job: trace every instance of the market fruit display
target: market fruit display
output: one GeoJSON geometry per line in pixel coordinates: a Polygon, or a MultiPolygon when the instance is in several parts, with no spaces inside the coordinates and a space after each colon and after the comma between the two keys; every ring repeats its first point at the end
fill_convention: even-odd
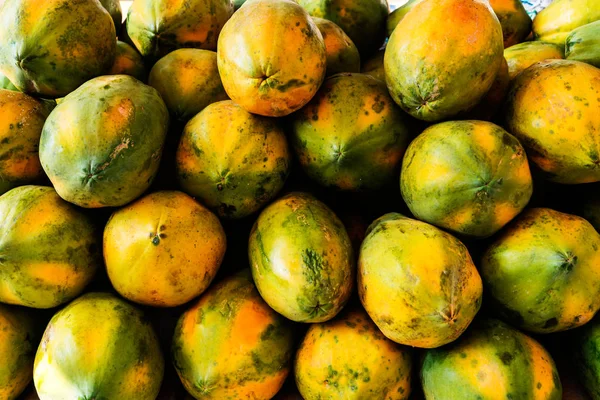
{"type": "Polygon", "coordinates": [[[537,62],[554,59],[564,59],[564,52],[562,48],[556,44],[539,41],[533,41],[520,43],[505,49],[504,56],[507,61],[509,70],[509,76],[511,81],[515,79],[519,74],[537,62]]]}
{"type": "Polygon", "coordinates": [[[411,136],[411,130],[407,116],[396,105],[380,81],[362,74],[338,74],[327,79],[311,102],[291,117],[291,142],[302,166],[309,176],[322,185],[345,190],[377,189],[392,181],[398,171],[400,162],[411,136]]]}
{"type": "Polygon", "coordinates": [[[582,26],[572,31],[567,37],[565,43],[565,59],[585,62],[594,66],[600,68],[600,20],[595,22],[582,26]]]}
{"type": "Polygon", "coordinates": [[[180,317],[175,330],[172,346],[174,365],[185,387],[195,398],[212,399],[270,399],[277,393],[283,384],[290,370],[294,346],[294,337],[291,322],[275,312],[263,301],[255,287],[249,271],[243,271],[214,286],[180,317]]]}
{"type": "Polygon", "coordinates": [[[587,391],[592,398],[598,398],[600,395],[600,360],[597,355],[600,351],[600,326],[598,323],[598,318],[596,318],[580,330],[576,331],[573,336],[574,342],[572,349],[574,353],[573,362],[576,367],[578,376],[587,391]]]}
{"type": "Polygon", "coordinates": [[[113,63],[116,53],[116,31],[110,15],[97,0],[49,0],[41,2],[37,0],[5,0],[1,9],[0,28],[0,70],[20,91],[52,98],[64,96],[88,80],[104,73],[113,63]]]}
{"type": "Polygon", "coordinates": [[[333,75],[342,72],[360,72],[360,55],[357,48],[349,37],[341,28],[331,21],[322,18],[314,17],[312,19],[322,35],[326,49],[327,63],[327,75],[333,75]]]}
{"type": "Polygon", "coordinates": [[[398,213],[389,213],[378,219],[368,228],[367,235],[361,246],[358,265],[358,290],[360,299],[368,314],[386,337],[398,343],[415,347],[434,348],[450,343],[459,337],[467,328],[479,310],[482,299],[482,281],[467,249],[460,241],[449,234],[429,224],[408,218],[398,213]]]}
{"type": "Polygon", "coordinates": [[[499,20],[502,28],[505,48],[515,45],[524,41],[531,32],[532,25],[532,21],[520,0],[490,0],[490,4],[499,20]]]}
{"type": "Polygon", "coordinates": [[[533,21],[532,29],[536,40],[558,44],[564,48],[566,38],[572,30],[595,21],[600,20],[600,8],[596,0],[554,0],[548,7],[537,14],[533,21]]]}
{"type": "Polygon", "coordinates": [[[562,387],[555,364],[550,355],[537,341],[497,320],[481,320],[453,346],[430,350],[425,353],[420,374],[426,399],[451,398],[471,399],[505,398],[542,400],[562,400],[562,387]]]}
{"type": "Polygon", "coordinates": [[[164,362],[156,334],[142,312],[123,300],[111,294],[97,292],[84,295],[56,313],[48,323],[35,357],[33,376],[36,389],[40,399],[78,398],[113,398],[149,400],[156,398],[163,378],[164,362]]]}
{"type": "Polygon", "coordinates": [[[108,75],[118,75],[123,74],[132,76],[141,81],[146,81],[148,72],[144,62],[141,56],[137,51],[137,50],[127,43],[121,41],[117,41],[117,50],[115,60],[111,68],[108,72],[108,75]]]}
{"type": "Polygon", "coordinates": [[[323,398],[368,399],[408,399],[411,393],[411,383],[412,355],[409,349],[398,345],[386,338],[378,329],[363,310],[356,308],[344,312],[340,317],[332,321],[311,325],[300,345],[295,360],[295,378],[302,397],[307,400],[323,398]]]}
{"type": "Polygon", "coordinates": [[[186,125],[177,151],[176,160],[177,175],[183,190],[187,193],[200,199],[220,216],[224,218],[241,218],[256,212],[274,198],[283,186],[288,176],[292,160],[283,128],[273,119],[249,113],[232,101],[223,101],[212,104],[199,113],[186,125]]]}

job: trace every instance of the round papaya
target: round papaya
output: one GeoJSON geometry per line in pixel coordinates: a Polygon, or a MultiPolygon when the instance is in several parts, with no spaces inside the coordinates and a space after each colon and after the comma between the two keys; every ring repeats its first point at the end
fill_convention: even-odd
{"type": "Polygon", "coordinates": [[[301,322],[323,322],[335,317],[348,301],[352,292],[355,273],[352,245],[344,226],[332,210],[311,195],[305,193],[295,192],[282,197],[264,209],[253,226],[249,240],[249,257],[253,276],[258,290],[263,298],[273,309],[292,321],[301,322]]]}
{"type": "Polygon", "coordinates": [[[573,360],[576,373],[579,379],[592,399],[600,398],[600,359],[597,354],[600,354],[600,327],[599,318],[596,318],[583,327],[574,332],[572,339],[574,354],[573,360]]]}
{"type": "Polygon", "coordinates": [[[291,117],[291,142],[302,166],[309,176],[322,185],[345,190],[368,190],[377,189],[392,181],[397,174],[402,157],[410,139],[409,133],[408,118],[395,104],[380,81],[370,76],[359,74],[338,74],[327,79],[315,97],[301,110],[291,117]]]}
{"type": "Polygon", "coordinates": [[[287,143],[285,133],[279,123],[274,119],[251,114],[232,101],[223,101],[209,105],[186,125],[176,154],[177,176],[182,187],[185,192],[199,199],[222,217],[235,219],[244,217],[257,211],[272,199],[282,188],[287,178],[292,160],[287,143]]]}
{"type": "Polygon", "coordinates": [[[424,356],[420,373],[425,399],[509,399],[562,400],[562,387],[555,364],[549,353],[535,340],[497,320],[480,320],[472,328],[452,346],[427,351],[424,356]]]}
{"type": "Polygon", "coordinates": [[[563,47],[565,46],[565,41],[570,32],[579,27],[595,21],[600,20],[600,5],[597,0],[555,0],[535,16],[533,23],[533,32],[536,40],[553,43],[563,47]]]}
{"type": "Polygon", "coordinates": [[[24,309],[17,307],[0,304],[0,358],[2,362],[0,366],[0,399],[7,400],[15,400],[31,382],[35,352],[41,332],[38,332],[37,325],[32,315],[24,309]]]}
{"type": "Polygon", "coordinates": [[[143,60],[140,54],[133,47],[126,43],[121,41],[117,41],[117,52],[115,60],[112,67],[108,72],[107,75],[118,75],[123,74],[132,76],[143,82],[146,80],[148,74],[143,60]]]}
{"type": "Polygon", "coordinates": [[[360,72],[360,55],[356,47],[352,41],[342,29],[334,23],[323,18],[313,17],[312,19],[321,33],[323,38],[326,50],[326,58],[327,70],[326,72],[328,76],[343,72],[360,72]]]}
{"type": "Polygon", "coordinates": [[[204,109],[208,105],[228,98],[222,84],[217,65],[217,55],[213,51],[198,49],[180,49],[170,53],[158,61],[151,70],[149,78],[149,85],[155,88],[162,96],[171,114],[180,121],[187,121],[204,109]]]}
{"type": "Polygon", "coordinates": [[[424,0],[410,0],[398,8],[397,8],[392,12],[388,15],[386,23],[387,36],[390,37],[395,29],[396,27],[409,11],[411,11],[414,6],[423,1],[424,0]]]}
{"type": "Polygon", "coordinates": [[[566,184],[574,184],[600,181],[600,151],[597,144],[600,140],[600,115],[597,111],[600,107],[600,69],[581,62],[565,60],[549,60],[535,64],[519,75],[515,80],[508,98],[505,119],[508,130],[516,136],[524,146],[530,158],[550,181],[566,184]]]}
{"type": "Polygon", "coordinates": [[[489,91],[475,107],[464,113],[458,115],[459,119],[487,121],[494,121],[501,110],[510,89],[510,81],[507,62],[504,58],[502,65],[489,91]]]}
{"type": "Polygon", "coordinates": [[[41,96],[54,98],[66,95],[88,80],[107,72],[113,63],[116,53],[116,31],[110,15],[102,6],[99,1],[89,0],[5,0],[2,10],[2,22],[0,26],[0,43],[0,69],[15,86],[21,91],[41,96]]]}
{"type": "Polygon", "coordinates": [[[156,90],[127,75],[101,76],[87,82],[60,102],[47,119],[42,132],[40,143],[40,158],[42,166],[59,194],[62,198],[81,207],[94,208],[124,205],[139,197],[150,185],[157,172],[168,127],[169,117],[167,108],[156,90]]]}
{"type": "Polygon", "coordinates": [[[371,224],[361,247],[358,265],[358,287],[360,299],[368,314],[386,337],[398,343],[421,348],[435,348],[454,341],[466,330],[480,308],[482,299],[482,284],[481,279],[467,249],[460,241],[449,234],[426,223],[411,219],[396,213],[391,213],[383,216],[371,224]]]}
{"type": "Polygon", "coordinates": [[[136,0],[130,7],[127,18],[127,30],[128,36],[142,56],[153,62],[180,48],[194,48],[210,50],[216,50],[218,37],[222,28],[232,15],[234,10],[232,0],[188,0],[184,1],[160,0],[136,0]]]}
{"type": "Polygon", "coordinates": [[[40,186],[22,186],[11,190],[0,197],[0,233],[0,302],[36,308],[52,308],[70,300],[81,293],[85,287],[92,279],[101,262],[100,246],[95,226],[83,212],[60,198],[52,188],[40,186]]]}
{"type": "Polygon", "coordinates": [[[173,361],[178,374],[186,389],[197,399],[271,399],[281,388],[289,372],[294,348],[294,337],[291,323],[271,309],[261,298],[254,285],[249,271],[245,270],[227,279],[212,287],[201,297],[199,301],[182,315],[176,326],[172,344],[173,361]]]}
{"type": "Polygon", "coordinates": [[[393,99],[407,112],[417,118],[431,122],[449,118],[474,107],[490,89],[502,65],[503,55],[503,43],[502,28],[489,3],[479,0],[440,0],[420,2],[403,18],[390,38],[385,51],[384,66],[387,84],[393,99]],[[431,42],[437,44],[432,49],[431,42]]]}
{"type": "Polygon", "coordinates": [[[122,17],[123,19],[121,4],[120,0],[99,0],[102,5],[109,13],[114,22],[116,33],[120,32],[122,24],[122,17]]]}
{"type": "Polygon", "coordinates": [[[14,91],[18,91],[18,90],[6,76],[1,72],[0,73],[0,89],[2,89],[14,91]]]}
{"type": "Polygon", "coordinates": [[[524,42],[505,49],[504,54],[505,59],[507,60],[509,72],[509,78],[512,82],[520,73],[528,68],[532,65],[538,62],[550,59],[563,59],[564,57],[563,51],[558,45],[539,41],[533,41],[529,42],[524,42]]]}
{"type": "Polygon", "coordinates": [[[600,20],[595,22],[585,25],[574,30],[567,36],[565,44],[565,55],[567,59],[578,61],[585,62],[594,66],[600,68],[600,20]]]}
{"type": "Polygon", "coordinates": [[[149,322],[141,311],[123,300],[109,293],[88,293],[72,302],[53,316],[45,331],[35,357],[33,373],[35,386],[41,399],[108,399],[153,400],[157,397],[162,381],[164,369],[164,362],[158,339],[149,322]]]}
{"type": "Polygon", "coordinates": [[[411,143],[404,158],[400,178],[402,196],[412,213],[419,219],[460,234],[477,237],[487,237],[497,232],[525,208],[533,192],[532,180],[525,151],[517,139],[496,124],[480,121],[455,121],[437,124],[428,128],[411,143]]]}
{"type": "Polygon", "coordinates": [[[490,4],[499,20],[502,28],[504,43],[505,48],[515,45],[524,41],[531,32],[532,26],[532,21],[524,7],[523,3],[519,0],[490,0],[490,4]]]}
{"type": "Polygon", "coordinates": [[[363,57],[367,57],[379,50],[384,41],[386,34],[386,19],[389,12],[388,0],[298,0],[298,3],[308,11],[311,16],[327,19],[338,25],[351,39],[356,46],[363,57]]]}
{"type": "Polygon", "coordinates": [[[412,363],[410,351],[387,339],[362,309],[353,309],[333,320],[319,324],[312,324],[301,343],[295,358],[295,377],[298,388],[304,399],[309,400],[317,399],[398,400],[408,399],[411,392],[411,373],[412,363]]]}
{"type": "Polygon", "coordinates": [[[307,103],[317,91],[325,77],[327,61],[325,45],[320,31],[307,13],[298,4],[291,0],[248,0],[225,25],[219,39],[217,54],[219,72],[225,89],[230,98],[249,112],[265,116],[278,117],[287,115],[299,109],[307,103]]]}
{"type": "Polygon", "coordinates": [[[0,148],[0,195],[12,188],[20,185],[32,183],[43,178],[44,174],[39,159],[38,151],[40,138],[44,123],[50,112],[49,108],[46,104],[18,91],[0,89],[0,148]]]}
{"type": "Polygon", "coordinates": [[[218,271],[226,250],[226,239],[224,231],[217,217],[184,193],[171,191],[153,193],[115,212],[110,218],[104,231],[104,258],[108,274],[114,288],[124,297],[135,302],[152,306],[171,307],[181,305],[193,299],[206,290],[218,271]]]}
{"type": "Polygon", "coordinates": [[[386,82],[385,77],[384,63],[383,65],[385,50],[381,50],[375,54],[364,63],[362,64],[361,73],[372,76],[372,77],[377,79],[384,83],[386,82]]]}
{"type": "Polygon", "coordinates": [[[485,252],[480,269],[488,291],[501,315],[512,323],[526,330],[538,333],[550,333],[578,327],[588,322],[600,308],[600,236],[589,222],[579,217],[544,208],[535,208],[526,211],[497,238],[485,252]]]}

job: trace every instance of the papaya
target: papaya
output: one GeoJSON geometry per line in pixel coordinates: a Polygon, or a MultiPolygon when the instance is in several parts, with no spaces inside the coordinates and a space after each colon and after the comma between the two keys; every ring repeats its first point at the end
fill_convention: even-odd
{"type": "Polygon", "coordinates": [[[362,57],[367,57],[376,52],[384,42],[386,34],[386,21],[389,11],[389,6],[387,0],[298,0],[299,4],[306,9],[311,16],[327,19],[338,25],[351,39],[358,49],[362,57]]]}
{"type": "Polygon", "coordinates": [[[22,186],[11,190],[0,197],[0,281],[0,302],[36,308],[51,308],[64,303],[79,295],[93,278],[97,270],[101,265],[101,248],[94,223],[81,210],[62,200],[51,187],[35,186],[22,186]]]}
{"type": "Polygon", "coordinates": [[[548,60],[535,64],[523,72],[515,79],[508,97],[505,118],[505,123],[509,131],[517,137],[524,146],[530,159],[544,174],[546,178],[552,181],[565,184],[574,184],[600,181],[600,155],[597,143],[600,141],[600,115],[597,111],[600,107],[600,69],[581,62],[566,60],[548,60]]]}
{"type": "Polygon", "coordinates": [[[588,322],[600,308],[600,236],[589,222],[580,217],[544,208],[534,208],[526,211],[497,238],[485,252],[480,268],[485,283],[497,311],[514,325],[535,333],[550,333],[578,327],[588,322]]]}
{"type": "Polygon", "coordinates": [[[289,174],[292,161],[284,130],[277,120],[249,113],[232,101],[222,101],[210,105],[193,118],[185,127],[176,155],[176,165],[177,177],[184,191],[192,196],[196,197],[223,218],[236,219],[247,216],[257,211],[269,202],[282,188],[289,174]]]}
{"type": "Polygon", "coordinates": [[[290,370],[294,347],[293,324],[274,311],[265,303],[254,286],[250,272],[245,270],[212,287],[192,306],[179,318],[172,341],[173,363],[185,388],[196,398],[221,400],[226,399],[271,399],[281,388],[290,370]]]}
{"type": "Polygon", "coordinates": [[[3,361],[0,365],[0,398],[6,400],[16,400],[31,382],[35,353],[40,336],[41,336],[34,316],[23,308],[0,304],[0,357],[3,361]]]}
{"type": "Polygon", "coordinates": [[[315,94],[323,81],[326,73],[327,58],[325,45],[321,33],[306,11],[292,0],[248,0],[225,25],[219,38],[217,54],[218,68],[225,90],[230,98],[249,112],[265,116],[278,117],[287,115],[303,107],[315,94]]]}
{"type": "Polygon", "coordinates": [[[519,0],[489,0],[490,4],[499,20],[502,27],[504,44],[505,48],[515,45],[524,41],[531,32],[532,26],[532,21],[524,7],[523,3],[519,0]]]}
{"type": "Polygon", "coordinates": [[[40,162],[59,195],[64,199],[81,207],[92,208],[122,206],[139,197],[150,185],[157,172],[168,127],[169,117],[167,108],[156,90],[127,75],[101,76],[87,82],[60,102],[47,119],[42,132],[40,143],[40,162]]]}
{"type": "Polygon", "coordinates": [[[185,194],[174,191],[162,191],[153,193],[113,213],[104,229],[104,258],[109,278],[114,288],[124,297],[134,302],[150,306],[171,307],[183,304],[193,299],[206,290],[218,271],[226,250],[226,239],[224,231],[217,217],[207,209],[185,194]]]}
{"type": "Polygon", "coordinates": [[[404,158],[400,178],[402,196],[416,218],[459,234],[475,237],[488,237],[497,232],[525,208],[531,197],[533,190],[532,179],[525,151],[517,139],[496,124],[480,121],[452,121],[434,125],[428,128],[411,143],[404,158]]]}
{"type": "Polygon", "coordinates": [[[497,320],[487,319],[479,321],[453,345],[427,351],[424,356],[420,373],[425,399],[509,399],[562,400],[562,387],[556,366],[550,354],[537,341],[497,320]]]}
{"type": "Polygon", "coordinates": [[[488,2],[480,0],[425,0],[415,5],[411,11],[403,18],[390,38],[385,51],[384,66],[387,85],[393,99],[407,112],[416,118],[431,122],[447,119],[472,108],[481,100],[490,89],[502,65],[503,59],[503,39],[501,26],[488,2]],[[435,48],[431,47],[430,43],[436,43],[435,48]]]}
{"type": "Polygon", "coordinates": [[[180,49],[170,53],[161,59],[155,64],[150,72],[149,85],[155,88],[162,96],[171,114],[178,120],[186,122],[200,112],[208,105],[228,98],[221,81],[217,66],[217,55],[213,51],[198,49],[180,49]]]}
{"type": "Polygon", "coordinates": [[[110,15],[97,0],[48,0],[41,2],[37,0],[5,0],[2,9],[2,22],[0,26],[0,71],[21,91],[38,96],[52,98],[61,97],[69,93],[90,79],[103,74],[110,69],[116,54],[116,31],[110,15]]]}
{"type": "Polygon", "coordinates": [[[39,142],[44,123],[51,110],[46,104],[18,91],[0,89],[0,195],[14,187],[25,184],[33,183],[44,177],[38,154],[39,142]]]}
{"type": "Polygon", "coordinates": [[[108,293],[88,293],[75,300],[54,315],[47,326],[36,354],[34,363],[33,376],[38,395],[42,399],[108,399],[153,400],[157,398],[164,372],[164,361],[157,336],[143,312],[116,296],[108,293]]]}
{"type": "Polygon", "coordinates": [[[127,32],[128,36],[142,56],[153,63],[171,52],[181,48],[195,48],[215,51],[217,47],[217,40],[221,30],[234,12],[232,0],[136,0],[130,7],[127,18],[127,32]]]}
{"type": "Polygon", "coordinates": [[[328,76],[343,72],[360,72],[360,55],[357,48],[349,37],[341,28],[331,21],[322,18],[312,17],[313,21],[321,33],[323,38],[326,50],[326,58],[327,69],[326,73],[328,76]]]}
{"type": "Polygon", "coordinates": [[[373,77],[361,74],[337,74],[327,79],[314,98],[302,109],[291,117],[290,139],[302,167],[310,177],[322,185],[343,190],[372,190],[380,188],[394,179],[398,171],[402,157],[410,139],[410,128],[408,118],[390,97],[384,85],[373,77]]]}
{"type": "Polygon", "coordinates": [[[122,74],[129,75],[143,82],[147,80],[148,73],[143,60],[140,54],[133,47],[126,43],[121,41],[117,41],[117,51],[114,63],[106,75],[118,75],[122,74]]]}
{"type": "Polygon", "coordinates": [[[408,399],[411,393],[411,380],[412,358],[410,350],[400,346],[385,337],[362,309],[354,308],[335,319],[324,323],[311,325],[300,345],[295,358],[295,378],[302,397],[307,400],[320,399],[400,400],[408,399]]]}
{"type": "Polygon", "coordinates": [[[494,121],[500,112],[510,89],[510,80],[507,60],[504,59],[501,66],[491,87],[487,93],[475,107],[464,113],[458,114],[458,119],[469,120],[494,121]]]}
{"type": "Polygon", "coordinates": [[[567,36],[565,44],[565,53],[566,59],[585,62],[594,66],[600,68],[600,19],[598,21],[582,26],[574,30],[567,36]]]}
{"type": "Polygon", "coordinates": [[[452,342],[466,330],[480,308],[482,299],[482,281],[467,249],[460,241],[449,234],[429,224],[408,218],[398,213],[388,213],[371,224],[361,247],[358,264],[358,289],[361,302],[371,318],[386,337],[400,344],[423,348],[435,348],[452,342]]]}
{"type": "Polygon", "coordinates": [[[532,41],[528,42],[524,42],[505,49],[504,56],[508,63],[509,75],[510,80],[513,81],[520,73],[538,62],[550,59],[564,59],[564,53],[560,46],[555,44],[538,41],[532,41]]]}
{"type": "Polygon", "coordinates": [[[118,33],[121,29],[123,16],[122,13],[121,2],[118,0],[99,0],[102,5],[109,13],[112,19],[115,26],[115,31],[118,33]]]}
{"type": "Polygon", "coordinates": [[[234,9],[237,11],[246,1],[247,0],[233,0],[234,9]]]}
{"type": "Polygon", "coordinates": [[[384,83],[386,82],[385,77],[385,72],[383,63],[385,51],[381,50],[378,52],[361,65],[361,73],[372,76],[372,77],[377,79],[384,83]]]}
{"type": "Polygon", "coordinates": [[[410,0],[398,8],[397,8],[389,14],[387,18],[386,23],[387,36],[390,37],[398,24],[414,6],[423,1],[424,0],[410,0]]]}
{"type": "Polygon", "coordinates": [[[558,45],[564,48],[566,38],[572,30],[595,21],[600,20],[600,5],[597,0],[555,0],[536,15],[533,21],[533,32],[536,40],[553,43],[558,45]]]}
{"type": "Polygon", "coordinates": [[[18,91],[18,90],[6,76],[1,72],[0,73],[0,89],[2,89],[14,91],[18,91]]]}
{"type": "Polygon", "coordinates": [[[276,311],[292,321],[313,323],[326,321],[335,317],[348,301],[353,288],[355,272],[352,245],[344,226],[332,210],[311,195],[299,192],[293,192],[277,200],[262,211],[252,228],[249,240],[248,252],[253,278],[259,292],[268,305],[276,311]]]}
{"type": "Polygon", "coordinates": [[[577,376],[592,399],[596,399],[600,398],[600,359],[597,357],[600,352],[600,329],[599,318],[597,317],[580,329],[577,330],[572,337],[573,363],[577,376]]]}

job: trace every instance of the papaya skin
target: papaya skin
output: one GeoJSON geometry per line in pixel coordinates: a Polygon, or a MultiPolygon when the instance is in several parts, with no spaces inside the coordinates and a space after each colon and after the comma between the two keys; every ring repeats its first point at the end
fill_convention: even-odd
{"type": "Polygon", "coordinates": [[[505,48],[515,45],[524,41],[531,32],[532,26],[532,21],[520,0],[490,0],[490,4],[494,10],[501,24],[503,33],[504,45],[505,48]]]}
{"type": "Polygon", "coordinates": [[[512,81],[522,72],[532,65],[538,62],[550,59],[564,59],[564,53],[560,46],[550,43],[538,41],[532,41],[528,42],[524,42],[505,49],[504,54],[508,64],[510,82],[512,81]]]}
{"type": "Polygon", "coordinates": [[[566,39],[565,46],[565,53],[566,59],[584,62],[594,66],[600,68],[600,20],[595,22],[582,26],[572,31],[566,39]]]}
{"type": "Polygon", "coordinates": [[[360,72],[360,55],[357,48],[349,37],[341,28],[331,21],[322,18],[314,17],[312,18],[322,35],[326,49],[327,59],[327,77],[338,73],[347,72],[360,72]]]}
{"type": "Polygon", "coordinates": [[[536,15],[533,21],[533,32],[535,40],[539,40],[556,44],[564,48],[566,38],[572,30],[595,21],[600,20],[600,6],[596,0],[554,0],[550,5],[536,15]]]}
{"type": "Polygon", "coordinates": [[[107,74],[110,75],[117,75],[124,74],[129,75],[143,82],[146,82],[148,73],[141,55],[137,51],[137,50],[125,42],[117,41],[117,54],[113,65],[107,74]]]}

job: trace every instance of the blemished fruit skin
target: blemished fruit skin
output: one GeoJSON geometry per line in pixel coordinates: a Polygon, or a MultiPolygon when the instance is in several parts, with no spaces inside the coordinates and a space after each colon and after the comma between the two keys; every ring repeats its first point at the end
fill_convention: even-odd
{"type": "Polygon", "coordinates": [[[593,400],[600,398],[600,359],[598,355],[600,352],[600,329],[599,318],[597,317],[580,329],[574,332],[572,349],[574,350],[573,356],[573,360],[577,376],[593,400]]]}
{"type": "Polygon", "coordinates": [[[229,219],[238,219],[249,215],[257,211],[269,202],[282,188],[289,174],[292,161],[284,130],[277,120],[249,113],[231,100],[211,104],[191,120],[185,127],[176,155],[177,177],[184,191],[200,200],[221,217],[229,219]]]}
{"type": "Polygon", "coordinates": [[[554,0],[550,5],[536,15],[533,21],[533,32],[536,40],[553,43],[558,45],[564,47],[566,39],[570,32],[579,27],[595,21],[600,20],[600,4],[595,0],[554,0]]]}
{"type": "Polygon", "coordinates": [[[367,235],[361,247],[358,264],[358,290],[360,299],[368,314],[386,337],[400,344],[424,348],[435,348],[452,342],[464,332],[479,310],[482,298],[482,281],[467,249],[460,241],[449,234],[429,224],[405,217],[397,213],[389,213],[378,219],[368,228],[367,235]]]}
{"type": "Polygon", "coordinates": [[[567,37],[565,43],[565,53],[566,59],[584,62],[600,68],[600,20],[595,22],[585,25],[574,30],[567,37]]]}
{"type": "Polygon", "coordinates": [[[0,304],[0,358],[2,362],[0,366],[0,398],[4,400],[15,400],[21,394],[31,381],[35,353],[41,332],[37,328],[37,323],[31,314],[24,308],[0,304]]]}
{"type": "Polygon", "coordinates": [[[524,41],[531,32],[532,25],[532,21],[520,0],[490,0],[490,4],[498,18],[502,27],[504,43],[505,48],[515,45],[524,41]]]}
{"type": "Polygon", "coordinates": [[[430,122],[446,119],[473,108],[485,95],[490,89],[503,62],[503,47],[502,27],[487,0],[426,0],[417,4],[401,21],[392,34],[386,47],[384,65],[387,85],[393,99],[407,112],[416,118],[430,122]],[[435,48],[430,47],[431,42],[436,42],[435,48]]]}
{"type": "Polygon", "coordinates": [[[0,71],[21,91],[35,95],[52,98],[64,96],[88,80],[106,72],[113,63],[116,53],[116,31],[110,15],[97,0],[5,0],[0,15],[0,71]]]}
{"type": "Polygon", "coordinates": [[[291,116],[290,139],[302,167],[311,178],[324,186],[353,191],[377,189],[392,181],[397,175],[402,157],[410,139],[409,118],[394,102],[387,92],[386,87],[379,80],[364,74],[344,74],[335,75],[327,79],[317,94],[303,109],[291,116]]]}
{"type": "Polygon", "coordinates": [[[94,276],[101,263],[100,245],[95,226],[83,212],[60,198],[51,187],[37,186],[22,186],[11,190],[0,197],[0,274],[0,302],[36,308],[52,308],[70,300],[81,293],[94,276]]]}
{"type": "Polygon", "coordinates": [[[108,11],[112,18],[114,23],[116,32],[120,32],[122,24],[123,15],[122,14],[121,2],[118,0],[99,0],[103,7],[108,11]]]}
{"type": "Polygon", "coordinates": [[[228,98],[221,81],[218,70],[216,52],[202,49],[180,49],[170,53],[158,61],[151,70],[149,78],[149,85],[155,88],[160,93],[170,112],[177,120],[187,121],[203,110],[207,106],[215,102],[224,100],[228,98]]]}
{"type": "Polygon", "coordinates": [[[600,236],[589,222],[582,218],[545,208],[534,208],[526,211],[507,227],[485,252],[480,268],[484,282],[497,310],[505,318],[518,327],[536,333],[550,333],[575,328],[589,322],[600,308],[600,236]]]}
{"type": "Polygon", "coordinates": [[[562,387],[555,364],[549,353],[535,340],[524,334],[497,320],[486,319],[477,321],[455,344],[438,349],[428,350],[424,356],[420,374],[425,398],[429,400],[446,399],[509,399],[562,400],[562,387]]]}
{"type": "Polygon", "coordinates": [[[305,400],[328,399],[385,400],[403,400],[409,398],[411,391],[411,379],[412,359],[410,350],[391,341],[385,337],[362,309],[356,308],[348,311],[344,310],[336,319],[320,324],[312,324],[300,345],[295,358],[295,378],[298,389],[305,400]]]}
{"type": "Polygon", "coordinates": [[[212,287],[188,310],[180,318],[175,329],[172,346],[173,362],[185,388],[197,399],[232,400],[245,399],[268,400],[275,396],[283,384],[290,370],[294,347],[294,339],[292,323],[273,311],[263,300],[254,286],[250,272],[245,270],[212,287]]]}
{"type": "Polygon", "coordinates": [[[234,12],[232,0],[135,0],[130,7],[127,18],[127,33],[134,45],[144,58],[155,61],[180,48],[196,48],[216,51],[217,47],[217,41],[221,30],[234,12]]]}
{"type": "Polygon", "coordinates": [[[88,293],[72,302],[53,316],[46,329],[36,355],[33,372],[35,386],[40,400],[63,399],[114,399],[153,400],[157,397],[162,381],[164,369],[164,360],[157,337],[151,325],[142,312],[125,301],[109,293],[88,293]]]}
{"type": "Polygon", "coordinates": [[[385,84],[385,72],[383,63],[385,51],[381,50],[374,55],[365,62],[361,64],[361,73],[371,76],[379,80],[385,84]]]}
{"type": "Polygon", "coordinates": [[[341,28],[331,21],[313,16],[313,20],[322,35],[326,49],[327,59],[327,75],[329,76],[343,72],[360,72],[360,55],[357,48],[349,37],[341,28]]]}
{"type": "Polygon", "coordinates": [[[515,79],[508,97],[505,117],[506,129],[516,136],[524,146],[530,159],[544,174],[546,178],[557,183],[572,184],[595,182],[600,180],[600,155],[597,144],[600,139],[600,115],[597,111],[600,107],[600,69],[581,62],[566,60],[548,60],[535,64],[523,72],[515,79]]]}
{"type": "Polygon", "coordinates": [[[351,0],[298,0],[299,4],[306,9],[311,16],[327,19],[338,25],[349,36],[356,46],[363,57],[368,57],[379,49],[384,41],[386,33],[386,21],[389,11],[389,6],[387,0],[363,0],[359,1],[351,0]]]}
{"type": "Polygon", "coordinates": [[[411,143],[404,158],[400,178],[402,196],[413,214],[421,220],[460,234],[477,237],[487,237],[493,235],[523,210],[529,201],[533,192],[533,184],[525,151],[517,139],[495,124],[482,121],[452,121],[434,125],[428,128],[411,143]]]}
{"type": "Polygon", "coordinates": [[[44,174],[39,159],[38,151],[40,137],[44,123],[51,110],[46,104],[18,91],[0,89],[0,131],[0,195],[13,188],[20,185],[32,183],[43,178],[44,174]]]}
{"type": "Polygon", "coordinates": [[[0,89],[4,89],[14,91],[19,91],[5,75],[1,72],[0,73],[0,89]]]}
{"type": "Polygon", "coordinates": [[[60,196],[64,199],[81,207],[92,208],[122,206],[137,198],[149,187],[157,172],[168,127],[169,115],[164,102],[156,90],[127,75],[101,76],[89,81],[63,99],[46,120],[40,142],[40,158],[42,166],[60,196]]]}
{"type": "Polygon", "coordinates": [[[306,11],[292,0],[248,0],[225,25],[220,35],[217,53],[218,67],[224,88],[230,98],[249,112],[265,116],[278,117],[287,115],[303,107],[314,95],[325,78],[327,61],[325,45],[321,33],[306,11]]]}
{"type": "Polygon", "coordinates": [[[510,81],[512,81],[522,72],[534,64],[538,62],[550,59],[564,59],[564,53],[561,47],[555,44],[538,41],[532,41],[528,42],[523,42],[505,49],[504,54],[508,64],[510,81]]]}
{"type": "Polygon", "coordinates": [[[163,191],[153,193],[115,212],[109,220],[104,231],[104,258],[109,277],[115,289],[124,297],[132,301],[150,306],[171,307],[183,304],[198,296],[207,289],[219,269],[226,250],[226,240],[225,233],[217,217],[206,208],[184,193],[175,191],[163,191]]]}
{"type": "Polygon", "coordinates": [[[117,41],[117,53],[113,65],[106,75],[118,75],[122,74],[129,75],[143,82],[147,81],[148,72],[141,56],[137,51],[137,50],[127,43],[121,41],[117,41]]]}
{"type": "Polygon", "coordinates": [[[326,321],[335,317],[348,301],[354,285],[355,267],[352,245],[344,226],[335,214],[326,205],[307,193],[293,192],[277,200],[262,211],[252,229],[249,240],[249,257],[254,281],[260,294],[270,307],[292,321],[313,323],[326,321]]]}

